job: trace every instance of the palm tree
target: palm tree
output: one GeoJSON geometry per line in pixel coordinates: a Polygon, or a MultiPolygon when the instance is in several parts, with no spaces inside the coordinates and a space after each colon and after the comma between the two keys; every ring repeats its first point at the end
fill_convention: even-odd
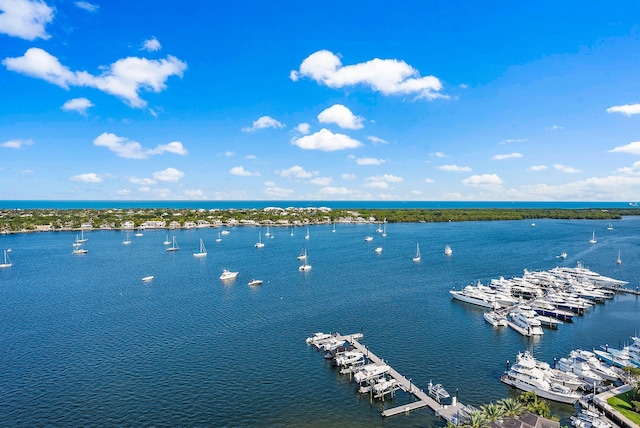
{"type": "Polygon", "coordinates": [[[506,398],[498,401],[498,405],[503,408],[507,416],[519,416],[525,409],[521,403],[515,399],[511,398],[506,398]]]}
{"type": "Polygon", "coordinates": [[[488,421],[493,422],[503,419],[506,415],[504,407],[498,404],[492,403],[480,406],[480,410],[485,417],[486,417],[488,421]]]}
{"type": "Polygon", "coordinates": [[[475,411],[470,413],[468,417],[465,421],[464,426],[466,428],[485,428],[489,427],[489,421],[481,411],[475,411]]]}

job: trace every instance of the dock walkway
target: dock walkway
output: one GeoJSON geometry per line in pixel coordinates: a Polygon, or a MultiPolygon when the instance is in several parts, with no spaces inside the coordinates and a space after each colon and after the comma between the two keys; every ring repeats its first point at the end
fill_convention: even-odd
{"type": "MultiPolygon", "coordinates": [[[[387,409],[382,412],[382,417],[389,417],[426,407],[430,407],[438,416],[452,423],[458,423],[460,416],[465,415],[469,412],[469,407],[465,406],[454,399],[452,405],[443,405],[431,397],[405,377],[392,368],[390,368],[388,373],[396,382],[400,389],[416,397],[418,401],[387,409]]],[[[345,336],[337,335],[336,337],[345,341],[361,352],[372,362],[378,364],[386,364],[383,359],[379,358],[365,346],[359,343],[358,339],[363,337],[362,334],[354,334],[345,336]]]]}

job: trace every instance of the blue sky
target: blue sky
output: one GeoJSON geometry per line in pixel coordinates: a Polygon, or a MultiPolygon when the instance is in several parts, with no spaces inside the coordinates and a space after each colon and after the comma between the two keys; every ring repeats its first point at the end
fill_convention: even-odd
{"type": "Polygon", "coordinates": [[[155,200],[359,200],[640,201],[640,5],[626,0],[589,4],[577,1],[541,2],[359,1],[291,2],[146,1],[0,0],[0,199],[155,200]]]}

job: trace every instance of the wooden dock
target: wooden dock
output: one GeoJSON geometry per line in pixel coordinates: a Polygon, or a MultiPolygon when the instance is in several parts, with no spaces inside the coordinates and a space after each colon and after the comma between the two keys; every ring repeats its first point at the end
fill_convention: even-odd
{"type": "MultiPolygon", "coordinates": [[[[417,401],[384,410],[381,415],[384,417],[389,417],[426,407],[430,407],[438,416],[452,423],[458,424],[460,416],[464,416],[470,411],[470,407],[462,405],[454,399],[452,405],[443,405],[435,400],[405,377],[392,368],[390,368],[388,375],[393,378],[400,389],[408,393],[417,399],[417,401]]],[[[358,341],[364,335],[360,334],[354,334],[345,336],[337,335],[338,339],[343,339],[356,349],[364,354],[367,359],[374,363],[382,365],[386,363],[358,341]]]]}

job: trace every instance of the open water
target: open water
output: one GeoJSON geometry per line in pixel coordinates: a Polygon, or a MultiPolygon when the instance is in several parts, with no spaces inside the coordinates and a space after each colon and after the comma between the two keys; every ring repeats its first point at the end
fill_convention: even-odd
{"type": "MultiPolygon", "coordinates": [[[[535,341],[506,328],[496,330],[483,321],[481,309],[452,300],[448,291],[479,280],[485,283],[491,278],[521,276],[523,269],[549,269],[557,265],[575,266],[577,261],[604,275],[630,281],[630,288],[637,287],[640,250],[640,218],[624,217],[608,232],[604,221],[537,220],[534,228],[530,221],[388,224],[386,238],[375,232],[378,225],[338,225],[334,234],[330,225],[310,226],[310,240],[304,240],[306,229],[272,228],[273,240],[261,233],[265,248],[255,249],[259,228],[235,227],[217,243],[218,229],[172,230],[181,250],[165,252],[166,230],[146,230],[140,238],[130,233],[131,245],[123,245],[125,231],[93,231],[85,233],[88,255],[71,255],[75,231],[0,236],[0,249],[11,248],[12,268],[0,270],[0,426],[197,426],[236,427],[341,426],[358,427],[443,426],[428,408],[382,420],[380,410],[409,401],[400,391],[394,400],[373,404],[304,341],[314,332],[364,333],[364,344],[424,390],[429,382],[440,383],[453,395],[457,389],[460,402],[477,406],[518,393],[498,380],[508,360],[513,361],[517,352],[531,349],[537,358],[549,362],[567,355],[570,349],[620,345],[640,329],[640,304],[634,295],[620,295],[556,331],[548,331],[535,341]],[[305,245],[313,270],[299,273],[296,257],[305,245]],[[224,285],[218,278],[223,268],[241,272],[236,280],[224,285]],[[209,255],[202,259],[193,258],[202,237],[209,255]],[[417,241],[421,246],[422,262],[412,262],[417,241]],[[252,278],[264,279],[264,285],[252,288],[246,284],[252,278]],[[454,248],[451,258],[442,254],[446,244],[454,248]],[[146,275],[156,276],[150,284],[140,281],[146,275]],[[569,254],[566,261],[555,257],[564,250],[569,254]],[[597,245],[587,243],[595,229],[597,245]],[[620,249],[623,265],[614,264],[620,249]],[[373,251],[378,245],[384,248],[380,255],[373,251]],[[373,242],[364,242],[367,235],[375,236],[373,242]]],[[[552,411],[566,419],[573,407],[554,403],[552,411]]]]}

